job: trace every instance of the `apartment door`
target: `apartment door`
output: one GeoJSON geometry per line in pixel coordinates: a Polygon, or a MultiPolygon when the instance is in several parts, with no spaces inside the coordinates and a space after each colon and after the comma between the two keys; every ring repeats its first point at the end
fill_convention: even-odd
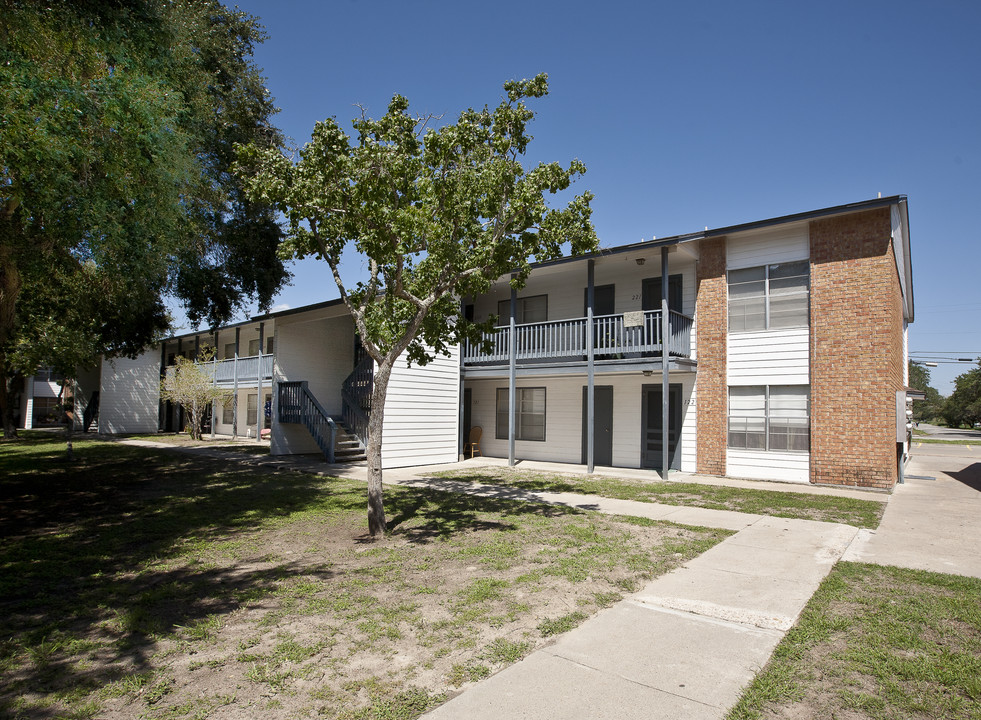
{"type": "Polygon", "coordinates": [[[472,388],[465,388],[463,392],[463,411],[462,426],[463,455],[466,456],[467,445],[472,426],[472,388]]]}
{"type": "MultiPolygon", "coordinates": [[[[641,466],[647,468],[661,469],[663,457],[662,450],[662,387],[658,385],[642,385],[642,427],[641,431],[642,449],[641,466]]],[[[680,468],[680,459],[677,452],[681,429],[681,392],[682,388],[680,384],[670,384],[669,389],[669,431],[668,435],[670,468],[675,469],[680,468]]]]}
{"type": "MultiPolygon", "coordinates": [[[[610,467],[613,463],[613,386],[594,386],[594,414],[593,418],[594,448],[594,465],[610,467]]],[[[582,448],[581,461],[583,465],[588,464],[588,413],[587,409],[588,395],[588,386],[584,386],[582,396],[582,448]]]]}

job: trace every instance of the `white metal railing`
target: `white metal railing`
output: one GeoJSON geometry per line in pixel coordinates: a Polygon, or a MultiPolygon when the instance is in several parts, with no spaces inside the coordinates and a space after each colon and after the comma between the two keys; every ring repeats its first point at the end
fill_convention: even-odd
{"type": "Polygon", "coordinates": [[[197,363],[205,373],[213,377],[218,384],[233,384],[236,378],[241,385],[259,381],[258,372],[260,368],[260,357],[261,361],[262,380],[272,380],[274,355],[269,355],[239,357],[236,362],[235,358],[229,359],[197,363]]]}
{"type": "MultiPolygon", "coordinates": [[[[642,321],[636,324],[627,324],[622,314],[593,317],[593,336],[594,356],[598,358],[660,356],[663,351],[663,324],[660,310],[644,311],[642,321]]],[[[588,351],[588,321],[585,317],[572,319],[515,325],[517,361],[564,359],[583,359],[588,351]]],[[[463,351],[463,364],[497,364],[510,362],[510,326],[503,326],[483,335],[482,342],[465,344],[463,351]]],[[[666,354],[690,358],[691,318],[675,311],[670,311],[670,331],[666,354]]]]}

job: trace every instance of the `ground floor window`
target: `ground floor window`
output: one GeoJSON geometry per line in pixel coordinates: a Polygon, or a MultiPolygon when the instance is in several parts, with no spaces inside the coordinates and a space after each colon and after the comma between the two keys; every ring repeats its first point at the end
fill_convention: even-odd
{"type": "Polygon", "coordinates": [[[232,425],[234,422],[234,402],[232,398],[228,398],[224,403],[222,409],[222,423],[226,425],[232,425]]]}
{"type": "MultiPolygon", "coordinates": [[[[543,386],[538,388],[516,388],[515,438],[519,440],[545,441],[546,390],[543,386]]],[[[508,388],[497,388],[496,417],[496,439],[508,439],[509,413],[509,393],[508,388]]]]}
{"type": "Polygon", "coordinates": [[[46,397],[35,397],[33,401],[33,424],[35,427],[47,425],[56,425],[61,423],[63,419],[63,413],[59,412],[58,407],[58,399],[46,397]]]}
{"type": "Polygon", "coordinates": [[[254,393],[247,395],[247,417],[246,424],[249,426],[255,425],[258,419],[257,412],[258,404],[257,406],[258,395],[254,393]]]}
{"type": "Polygon", "coordinates": [[[731,448],[758,450],[802,452],[809,452],[809,386],[734,386],[729,388],[728,444],[731,448]]]}

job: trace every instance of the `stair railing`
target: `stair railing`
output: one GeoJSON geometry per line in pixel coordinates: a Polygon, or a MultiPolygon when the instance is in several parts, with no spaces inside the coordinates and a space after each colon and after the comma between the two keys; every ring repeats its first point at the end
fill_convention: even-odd
{"type": "Polygon", "coordinates": [[[365,447],[367,444],[373,386],[373,372],[374,362],[371,357],[366,356],[357,365],[350,375],[343,381],[341,389],[342,403],[342,421],[347,427],[361,442],[365,447]]]}
{"type": "Polygon", "coordinates": [[[306,381],[278,382],[278,408],[279,422],[303,424],[311,434],[329,463],[335,463],[334,449],[337,431],[336,424],[310,391],[306,381]]]}

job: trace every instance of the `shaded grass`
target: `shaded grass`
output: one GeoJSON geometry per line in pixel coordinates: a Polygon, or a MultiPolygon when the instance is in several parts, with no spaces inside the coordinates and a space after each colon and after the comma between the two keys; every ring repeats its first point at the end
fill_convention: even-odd
{"type": "Polygon", "coordinates": [[[293,717],[311,708],[322,716],[342,718],[413,717],[440,702],[456,683],[472,682],[525,655],[544,641],[538,625],[555,613],[548,606],[555,600],[585,616],[617,600],[622,593],[704,551],[730,533],[601,516],[567,508],[407,488],[386,489],[391,534],[383,543],[371,543],[365,533],[365,491],[362,483],[240,467],[233,464],[90,440],[76,442],[77,463],[65,463],[63,439],[46,434],[0,445],[0,716],[15,718],[95,717],[200,718],[229,704],[241,715],[273,710],[293,717]]]}
{"type": "Polygon", "coordinates": [[[936,573],[854,563],[840,562],[820,587],[768,663],[727,716],[729,720],[785,717],[792,709],[795,717],[904,718],[977,719],[981,712],[981,580],[936,573]]]}
{"type": "Polygon", "coordinates": [[[874,529],[880,521],[886,503],[876,500],[866,500],[829,495],[816,495],[769,490],[759,490],[679,482],[653,482],[638,479],[555,474],[501,468],[482,467],[464,471],[445,471],[436,475],[451,480],[499,485],[533,491],[569,492],[635,501],[733,511],[781,517],[848,524],[856,527],[874,529]]]}

